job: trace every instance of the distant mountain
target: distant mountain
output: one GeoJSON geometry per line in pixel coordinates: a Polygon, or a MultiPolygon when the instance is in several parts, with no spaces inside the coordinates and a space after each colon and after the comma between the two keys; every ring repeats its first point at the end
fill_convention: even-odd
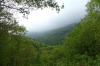
{"type": "Polygon", "coordinates": [[[73,28],[74,28],[74,27],[76,23],[72,23],[74,24],[67,25],[67,26],[56,29],[49,31],[41,33],[36,33],[32,32],[27,34],[28,37],[33,38],[43,43],[51,45],[57,45],[62,44],[62,39],[63,41],[64,37],[66,34],[67,33],[73,28]]]}

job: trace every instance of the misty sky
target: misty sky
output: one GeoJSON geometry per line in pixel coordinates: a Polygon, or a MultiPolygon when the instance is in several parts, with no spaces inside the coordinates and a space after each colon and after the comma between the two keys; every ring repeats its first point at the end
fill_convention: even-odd
{"type": "MultiPolygon", "coordinates": [[[[40,10],[32,11],[29,16],[28,19],[26,19],[22,17],[19,18],[19,23],[20,25],[24,25],[28,31],[37,32],[49,30],[54,29],[65,26],[72,23],[77,22],[79,22],[80,19],[83,18],[86,13],[86,6],[85,8],[86,3],[90,0],[57,0],[60,5],[63,3],[64,3],[64,9],[62,9],[58,14],[55,10],[44,8],[46,9],[40,10]]],[[[19,16],[21,16],[20,14],[19,16]]]]}

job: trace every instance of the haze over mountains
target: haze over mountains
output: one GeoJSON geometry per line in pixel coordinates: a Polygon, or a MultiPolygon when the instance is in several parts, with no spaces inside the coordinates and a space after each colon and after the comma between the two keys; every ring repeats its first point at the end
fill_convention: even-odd
{"type": "Polygon", "coordinates": [[[39,41],[44,43],[47,44],[52,45],[56,45],[61,44],[63,39],[64,39],[64,37],[66,34],[67,33],[73,28],[74,28],[75,24],[78,24],[76,23],[77,22],[70,24],[64,27],[59,28],[51,30],[50,30],[43,32],[29,32],[25,35],[33,39],[39,40],[39,41]]]}

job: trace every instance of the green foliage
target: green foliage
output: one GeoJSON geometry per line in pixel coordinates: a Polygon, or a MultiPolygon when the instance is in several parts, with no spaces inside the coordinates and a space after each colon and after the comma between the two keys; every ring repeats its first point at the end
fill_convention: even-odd
{"type": "Polygon", "coordinates": [[[91,1],[87,3],[86,8],[87,6],[87,12],[92,12],[99,11],[100,7],[100,1],[98,0],[91,0],[91,1]]]}

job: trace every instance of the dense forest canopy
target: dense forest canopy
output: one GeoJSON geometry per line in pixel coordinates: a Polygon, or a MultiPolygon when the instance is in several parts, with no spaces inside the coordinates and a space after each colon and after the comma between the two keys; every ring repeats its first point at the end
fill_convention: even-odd
{"type": "Polygon", "coordinates": [[[54,0],[0,0],[0,66],[100,66],[100,28],[100,19],[99,21],[100,15],[100,1],[98,0],[92,0],[88,2],[86,6],[87,8],[87,13],[84,18],[82,18],[80,22],[68,33],[63,37],[65,37],[62,44],[61,45],[53,46],[44,44],[36,40],[29,38],[25,36],[26,30],[24,26],[19,26],[18,22],[16,20],[12,15],[14,14],[10,13],[10,9],[15,9],[24,14],[28,14],[29,13],[28,9],[41,8],[47,7],[54,8],[59,11],[60,7],[54,0]],[[20,4],[20,8],[19,6],[20,4]]]}

